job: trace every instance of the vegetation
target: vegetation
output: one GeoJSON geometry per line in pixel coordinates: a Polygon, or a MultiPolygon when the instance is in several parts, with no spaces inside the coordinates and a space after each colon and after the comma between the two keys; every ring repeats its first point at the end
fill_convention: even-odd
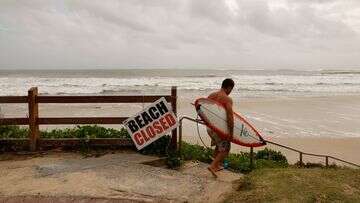
{"type": "Polygon", "coordinates": [[[237,190],[228,196],[226,202],[360,202],[360,171],[347,168],[332,168],[328,169],[316,168],[303,168],[299,169],[295,167],[289,167],[284,169],[275,168],[269,169],[270,168],[255,170],[245,176],[237,184],[237,190]]]}
{"type": "MultiPolygon", "coordinates": [[[[74,128],[54,129],[50,131],[41,131],[40,134],[41,138],[78,138],[82,139],[99,138],[126,138],[130,139],[130,137],[126,130],[123,128],[119,130],[108,128],[103,127],[95,125],[86,125],[82,126],[77,126],[74,128]]],[[[0,139],[15,138],[28,138],[29,130],[26,128],[22,128],[18,126],[0,126],[0,139]]]]}
{"type": "MultiPolygon", "coordinates": [[[[312,163],[289,165],[285,156],[279,152],[266,148],[254,153],[254,167],[250,167],[250,154],[242,152],[237,154],[231,153],[227,158],[229,169],[247,174],[237,182],[237,190],[227,197],[226,202],[360,202],[360,171],[352,169],[339,167],[335,165],[325,168],[322,164],[312,163]]],[[[207,163],[212,161],[213,150],[198,145],[194,145],[184,142],[182,144],[182,150],[180,154],[167,150],[170,143],[170,136],[165,136],[140,151],[140,153],[157,155],[166,157],[166,164],[171,168],[178,168],[185,160],[196,160],[207,163]]],[[[94,149],[87,145],[87,140],[91,138],[118,138],[131,139],[129,135],[125,129],[118,130],[94,125],[90,126],[77,126],[74,128],[56,129],[49,131],[41,131],[41,137],[46,138],[78,138],[84,141],[79,150],[86,153],[93,152],[94,149]]],[[[28,131],[26,128],[22,128],[15,126],[0,126],[0,139],[7,138],[28,138],[28,131]]]]}
{"type": "MultiPolygon", "coordinates": [[[[149,154],[163,156],[167,156],[167,163],[170,168],[178,168],[183,162],[183,160],[196,160],[207,163],[210,163],[212,159],[213,150],[198,145],[194,145],[184,142],[182,144],[182,148],[181,155],[168,150],[170,142],[170,136],[164,136],[143,149],[140,153],[145,154],[149,154]]],[[[123,128],[119,130],[110,128],[107,128],[95,125],[85,125],[81,126],[77,126],[74,128],[54,129],[49,131],[41,131],[39,135],[43,138],[78,138],[83,140],[79,150],[87,155],[91,150],[91,146],[89,146],[87,140],[93,138],[118,138],[131,139],[127,131],[123,128]]],[[[278,152],[268,149],[256,152],[254,166],[256,168],[262,168],[286,167],[288,164],[285,156],[278,152]]],[[[228,158],[229,168],[236,171],[245,172],[251,171],[250,160],[249,153],[242,153],[236,154],[230,154],[228,158]]],[[[28,129],[15,126],[0,126],[0,138],[28,138],[28,129]]]]}
{"type": "MultiPolygon", "coordinates": [[[[265,168],[283,168],[289,166],[286,157],[279,152],[266,148],[263,150],[261,150],[254,154],[254,169],[265,168]]],[[[181,155],[180,155],[182,159],[187,160],[197,160],[202,162],[209,163],[212,161],[213,150],[208,148],[203,147],[198,145],[194,145],[183,142],[182,145],[181,155]]],[[[239,153],[230,153],[227,159],[229,165],[229,169],[232,170],[245,173],[249,172],[253,169],[250,164],[250,153],[241,152],[239,153]]]]}
{"type": "Polygon", "coordinates": [[[89,126],[91,125],[86,125],[82,126],[76,126],[75,128],[55,129],[54,129],[50,131],[41,131],[40,137],[45,138],[78,138],[82,139],[101,138],[121,138],[130,139],[130,137],[127,131],[123,128],[119,130],[110,128],[107,128],[95,125],[89,126]]]}
{"type": "Polygon", "coordinates": [[[28,136],[28,132],[29,132],[27,128],[21,128],[18,126],[10,126],[12,125],[5,126],[1,125],[0,128],[0,139],[17,138],[27,138],[28,136]]]}

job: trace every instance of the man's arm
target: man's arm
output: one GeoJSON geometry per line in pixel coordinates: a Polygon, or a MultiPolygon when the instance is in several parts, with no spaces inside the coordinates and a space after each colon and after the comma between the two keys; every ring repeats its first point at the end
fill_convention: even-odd
{"type": "Polygon", "coordinates": [[[228,139],[231,140],[232,140],[233,137],[234,125],[233,111],[232,107],[233,103],[231,98],[230,97],[228,103],[227,101],[225,106],[227,118],[227,123],[229,131],[230,136],[232,136],[228,139]]]}

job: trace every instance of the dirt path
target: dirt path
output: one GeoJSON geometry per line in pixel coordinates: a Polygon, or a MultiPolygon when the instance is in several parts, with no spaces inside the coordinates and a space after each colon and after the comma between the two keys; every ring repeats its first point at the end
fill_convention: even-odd
{"type": "Polygon", "coordinates": [[[20,202],[33,202],[35,199],[41,202],[47,202],[53,199],[65,202],[114,202],[127,200],[133,202],[220,202],[227,192],[231,192],[234,181],[240,179],[241,175],[225,171],[221,172],[218,179],[214,179],[206,170],[207,165],[202,163],[188,163],[179,171],[147,165],[141,163],[155,161],[158,157],[146,156],[131,152],[121,153],[109,154],[96,158],[82,158],[82,155],[71,153],[52,153],[41,156],[22,157],[15,159],[11,159],[0,161],[0,202],[18,202],[17,200],[21,200],[20,202]]]}

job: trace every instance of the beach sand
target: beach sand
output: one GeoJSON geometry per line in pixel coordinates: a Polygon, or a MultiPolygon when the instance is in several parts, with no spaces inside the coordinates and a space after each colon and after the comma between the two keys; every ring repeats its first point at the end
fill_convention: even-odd
{"type": "Polygon", "coordinates": [[[163,164],[159,167],[153,166],[149,163],[162,161],[157,157],[144,155],[130,151],[117,151],[98,157],[89,157],[85,158],[79,154],[68,152],[60,152],[50,151],[45,153],[29,155],[18,155],[6,154],[0,155],[0,202],[223,202],[227,194],[234,191],[236,182],[244,175],[226,170],[219,172],[217,180],[205,169],[210,165],[196,162],[187,162],[178,170],[167,169],[163,164]]]}
{"type": "MultiPolygon", "coordinates": [[[[265,139],[288,145],[306,152],[313,153],[327,154],[358,163],[360,163],[360,157],[358,156],[360,143],[360,95],[332,96],[328,96],[280,97],[282,96],[270,97],[244,98],[232,94],[234,102],[234,110],[245,117],[258,129],[265,139]]],[[[130,116],[141,110],[147,104],[40,104],[39,109],[40,117],[60,117],[65,116],[69,117],[74,116],[82,117],[91,116],[130,116]]],[[[196,113],[191,103],[198,97],[207,96],[207,91],[200,94],[179,91],[178,116],[186,115],[192,117],[196,117],[196,113]]],[[[16,104],[1,104],[3,114],[7,117],[23,117],[27,115],[27,106],[16,104]]],[[[188,121],[184,121],[183,140],[192,143],[202,144],[198,136],[196,129],[196,124],[188,121]]],[[[294,164],[298,159],[299,154],[285,149],[280,149],[269,145],[269,147],[280,150],[287,155],[290,162],[294,164]]],[[[206,145],[209,145],[209,139],[203,126],[199,126],[200,134],[206,145]]],[[[232,152],[247,151],[250,149],[232,144],[232,152]]],[[[71,127],[71,125],[67,126],[52,125],[50,126],[41,126],[41,129],[51,129],[61,127],[71,127]]],[[[304,155],[304,161],[325,161],[318,159],[311,159],[304,155]]],[[[105,125],[108,127],[120,128],[120,125],[105,125]]]]}

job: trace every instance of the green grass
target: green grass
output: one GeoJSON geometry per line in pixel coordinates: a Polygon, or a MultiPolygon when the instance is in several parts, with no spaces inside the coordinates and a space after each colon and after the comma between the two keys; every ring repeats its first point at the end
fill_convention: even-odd
{"type": "MultiPolygon", "coordinates": [[[[190,144],[185,142],[182,143],[182,151],[180,155],[168,151],[168,147],[170,142],[170,136],[164,136],[143,149],[139,153],[146,154],[151,154],[163,156],[168,156],[168,166],[171,168],[177,168],[182,164],[184,160],[196,160],[207,163],[210,163],[213,150],[197,145],[190,144]]],[[[110,128],[107,128],[95,125],[83,125],[72,128],[56,129],[48,131],[40,131],[40,138],[77,138],[85,140],[80,147],[80,151],[88,154],[91,150],[91,146],[88,146],[86,140],[93,138],[118,138],[131,139],[127,131],[123,128],[119,130],[110,128]]],[[[267,149],[255,153],[254,168],[270,168],[287,167],[288,165],[286,158],[279,152],[267,149]]],[[[229,168],[235,171],[246,172],[251,172],[249,153],[242,153],[237,154],[230,154],[227,159],[229,162],[229,168]]],[[[17,126],[0,126],[0,138],[28,138],[28,128],[21,128],[17,126]]]]}
{"type": "MultiPolygon", "coordinates": [[[[243,179],[239,180],[236,184],[238,189],[227,197],[226,202],[360,202],[360,170],[345,168],[341,168],[337,166],[325,167],[320,164],[308,163],[302,168],[297,167],[297,164],[292,166],[288,164],[286,157],[279,152],[265,148],[254,154],[254,168],[250,168],[250,160],[249,153],[242,152],[237,154],[232,153],[228,156],[229,168],[232,170],[246,173],[243,179]]],[[[154,154],[162,156],[167,156],[167,163],[170,168],[176,168],[185,160],[196,160],[210,164],[213,150],[204,147],[183,142],[181,154],[175,154],[167,151],[170,140],[170,136],[164,136],[144,149],[139,153],[148,154],[154,154]]],[[[120,138],[131,139],[125,128],[119,130],[92,125],[85,126],[78,126],[74,128],[56,129],[49,131],[41,131],[41,138],[78,138],[86,140],[92,138],[120,138]]],[[[26,128],[22,128],[15,126],[0,126],[0,138],[28,138],[28,131],[26,128]]],[[[91,150],[89,147],[85,150],[91,150]]]]}
{"type": "MultiPolygon", "coordinates": [[[[40,138],[78,138],[83,139],[98,138],[126,138],[131,139],[127,131],[123,128],[119,130],[110,128],[107,128],[95,125],[85,125],[81,126],[79,125],[73,128],[55,129],[48,131],[40,131],[40,138]]],[[[28,138],[29,131],[28,128],[22,128],[18,126],[0,126],[0,139],[15,138],[28,138]]]]}
{"type": "Polygon", "coordinates": [[[74,128],[56,129],[49,131],[41,131],[41,135],[39,135],[43,138],[79,138],[88,139],[95,138],[126,138],[130,139],[130,137],[126,130],[123,128],[119,130],[110,128],[107,128],[95,125],[89,126],[91,125],[86,125],[84,126],[77,126],[74,128]]]}
{"type": "Polygon", "coordinates": [[[28,132],[29,132],[27,128],[21,128],[18,126],[5,126],[1,125],[0,128],[0,139],[17,138],[27,138],[28,136],[28,132]]]}
{"type": "Polygon", "coordinates": [[[345,168],[328,169],[318,168],[302,168],[288,167],[290,168],[263,169],[255,170],[248,174],[241,180],[237,184],[237,191],[228,196],[226,202],[360,202],[360,170],[345,168]]]}
{"type": "MultiPolygon", "coordinates": [[[[286,157],[279,152],[266,148],[263,150],[261,150],[254,154],[254,168],[251,168],[250,161],[250,154],[245,152],[235,153],[230,153],[227,159],[229,163],[229,169],[243,173],[247,173],[254,169],[265,168],[283,168],[288,167],[288,163],[286,157]]],[[[182,144],[182,149],[180,157],[184,160],[197,160],[202,162],[209,163],[212,161],[211,157],[213,154],[213,150],[198,145],[194,145],[184,142],[182,144]]]]}

